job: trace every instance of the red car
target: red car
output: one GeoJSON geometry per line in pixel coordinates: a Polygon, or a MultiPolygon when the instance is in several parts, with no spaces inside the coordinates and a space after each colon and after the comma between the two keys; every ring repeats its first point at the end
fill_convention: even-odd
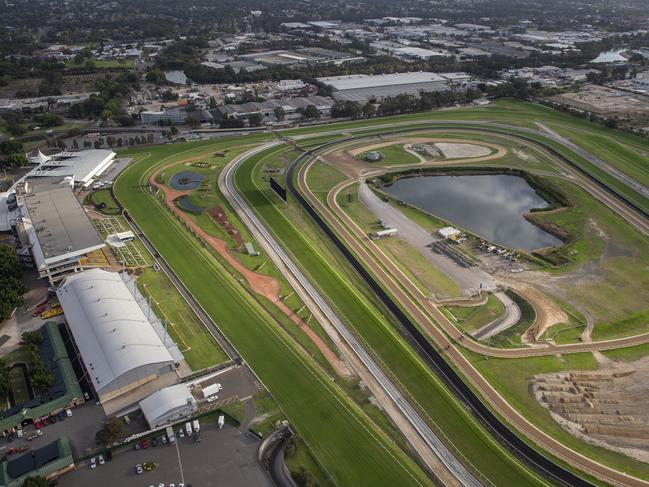
{"type": "Polygon", "coordinates": [[[45,417],[42,421],[43,426],[45,426],[49,425],[49,420],[46,418],[45,417]]]}
{"type": "Polygon", "coordinates": [[[36,429],[41,429],[42,427],[42,425],[40,421],[36,421],[35,420],[34,425],[36,429]]]}
{"type": "Polygon", "coordinates": [[[143,449],[145,449],[149,448],[150,445],[149,444],[148,440],[143,440],[141,443],[143,449]]]}

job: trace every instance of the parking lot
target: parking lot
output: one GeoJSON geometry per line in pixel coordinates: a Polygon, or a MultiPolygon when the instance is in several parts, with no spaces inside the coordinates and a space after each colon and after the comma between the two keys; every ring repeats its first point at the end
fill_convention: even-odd
{"type": "Polygon", "coordinates": [[[42,435],[30,441],[26,439],[37,430],[33,424],[28,425],[23,428],[24,436],[20,439],[16,438],[10,443],[6,438],[0,442],[0,452],[8,448],[26,445],[31,449],[37,449],[50,443],[61,436],[67,436],[71,443],[74,458],[85,455],[88,449],[96,449],[95,434],[101,427],[105,418],[103,409],[91,401],[82,406],[72,409],[72,417],[56,421],[56,423],[41,427],[42,435]]]}
{"type": "Polygon", "coordinates": [[[249,435],[245,435],[235,428],[227,425],[220,431],[216,423],[201,422],[201,442],[197,443],[187,436],[180,438],[176,435],[178,448],[172,445],[152,447],[138,450],[130,449],[114,453],[112,460],[103,465],[98,465],[96,469],[91,469],[88,464],[78,465],[78,470],[61,477],[57,484],[62,487],[74,487],[90,485],[94,487],[107,487],[117,485],[121,487],[147,487],[152,485],[156,487],[163,483],[167,487],[171,482],[177,486],[183,479],[186,486],[201,487],[220,485],[231,487],[268,486],[272,485],[258,462],[257,455],[259,440],[249,435]],[[152,471],[139,474],[135,473],[135,465],[151,462],[157,465],[152,471]]]}

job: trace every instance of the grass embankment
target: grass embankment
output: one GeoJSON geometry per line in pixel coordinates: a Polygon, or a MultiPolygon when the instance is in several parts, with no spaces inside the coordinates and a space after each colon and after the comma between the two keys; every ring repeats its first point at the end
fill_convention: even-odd
{"type": "MultiPolygon", "coordinates": [[[[342,395],[340,389],[319,371],[306,356],[296,351],[292,342],[272,321],[266,314],[201,246],[179,226],[166,209],[162,208],[145,190],[147,172],[158,164],[176,157],[180,158],[207,147],[216,149],[238,144],[236,140],[228,139],[215,142],[169,146],[130,151],[128,155],[139,156],[139,161],[124,171],[119,177],[115,188],[118,198],[150,238],[157,249],[234,344],[252,368],[272,393],[279,406],[334,480],[338,485],[414,485],[429,482],[407,457],[393,447],[388,438],[369,423],[352,403],[342,395]]],[[[246,142],[264,140],[264,136],[257,135],[245,138],[246,142]]]]}
{"type": "Polygon", "coordinates": [[[494,444],[489,436],[457,402],[437,378],[401,338],[395,331],[393,327],[370,302],[371,294],[319,233],[305,218],[301,211],[291,204],[287,207],[275,205],[277,200],[270,191],[256,186],[264,159],[280,149],[254,155],[236,172],[235,181],[240,192],[246,196],[251,204],[297,261],[313,283],[320,288],[344,321],[362,338],[368,348],[413,398],[436,427],[452,440],[454,447],[470,460],[476,470],[499,485],[525,485],[536,484],[537,480],[502,449],[494,444]]]}
{"type": "Polygon", "coordinates": [[[471,333],[487,325],[503,315],[504,311],[504,304],[489,292],[487,301],[484,305],[469,307],[451,306],[446,308],[455,318],[462,329],[468,333],[471,333]]]}
{"type": "Polygon", "coordinates": [[[192,370],[198,370],[224,362],[229,358],[208,332],[203,324],[163,272],[147,268],[137,280],[138,287],[145,297],[151,296],[151,303],[159,319],[168,320],[167,331],[177,345],[192,370]]]}

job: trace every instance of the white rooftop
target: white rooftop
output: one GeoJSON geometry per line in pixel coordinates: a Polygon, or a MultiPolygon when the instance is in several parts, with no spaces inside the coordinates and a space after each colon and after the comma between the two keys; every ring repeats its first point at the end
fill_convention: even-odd
{"type": "Polygon", "coordinates": [[[147,421],[151,426],[159,423],[160,419],[164,417],[168,412],[186,405],[187,404],[196,402],[187,385],[183,383],[164,388],[156,392],[144,399],[139,403],[141,409],[147,421]]]}
{"type": "Polygon", "coordinates": [[[390,86],[406,84],[423,83],[433,81],[444,81],[444,78],[435,73],[429,72],[413,72],[411,73],[402,73],[375,75],[358,74],[317,78],[318,81],[330,86],[339,91],[351,89],[390,86]]]}
{"type": "Polygon", "coordinates": [[[76,181],[80,181],[85,186],[90,185],[92,177],[101,175],[113,161],[116,155],[112,150],[96,149],[71,152],[66,151],[47,157],[47,160],[38,163],[40,164],[33,173],[32,176],[55,176],[60,177],[73,176],[76,181]]]}
{"type": "Polygon", "coordinates": [[[68,324],[95,389],[99,391],[130,371],[137,375],[137,369],[156,369],[174,362],[173,358],[142,311],[118,273],[107,272],[100,269],[92,269],[67,277],[56,291],[68,324]]]}

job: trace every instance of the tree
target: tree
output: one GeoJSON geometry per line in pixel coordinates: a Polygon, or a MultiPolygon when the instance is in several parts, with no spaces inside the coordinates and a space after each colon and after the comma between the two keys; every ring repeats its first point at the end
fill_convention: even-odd
{"type": "Polygon", "coordinates": [[[107,141],[107,145],[111,147],[115,144],[115,140],[114,137],[110,136],[108,136],[106,140],[107,141]]]}
{"type": "Polygon", "coordinates": [[[37,331],[26,331],[21,336],[22,341],[27,345],[33,345],[38,346],[42,342],[43,338],[42,334],[37,331]]]}
{"type": "Polygon", "coordinates": [[[108,446],[122,439],[125,433],[122,421],[115,417],[108,417],[103,428],[96,433],[95,440],[98,445],[108,446]]]}
{"type": "Polygon", "coordinates": [[[317,487],[318,483],[311,473],[305,467],[301,466],[295,471],[291,472],[291,477],[299,487],[317,487]]]}
{"type": "Polygon", "coordinates": [[[254,113],[248,117],[249,122],[252,127],[260,126],[262,123],[264,118],[262,114],[260,113],[254,113]]]}
{"type": "Polygon", "coordinates": [[[8,318],[16,307],[23,303],[23,295],[25,288],[22,282],[22,270],[17,257],[11,246],[7,245],[0,245],[0,321],[8,318]]]}
{"type": "Polygon", "coordinates": [[[2,359],[0,359],[0,393],[5,394],[10,390],[9,372],[9,368],[7,367],[6,362],[2,359]]]}
{"type": "Polygon", "coordinates": [[[315,105],[308,105],[305,109],[303,115],[304,118],[308,120],[317,119],[320,117],[320,113],[315,105]]]}
{"type": "Polygon", "coordinates": [[[364,104],[362,108],[363,117],[366,118],[370,118],[376,115],[376,108],[374,104],[368,102],[368,103],[364,104]]]}
{"type": "Polygon", "coordinates": [[[52,385],[54,381],[54,377],[53,373],[46,369],[44,364],[40,360],[40,355],[38,356],[39,362],[35,368],[31,368],[29,372],[31,382],[33,386],[36,390],[43,391],[47,391],[52,385]]]}
{"type": "Polygon", "coordinates": [[[0,167],[7,168],[12,168],[25,166],[28,162],[24,154],[18,153],[14,153],[6,157],[2,160],[0,160],[0,167]]]}
{"type": "Polygon", "coordinates": [[[39,476],[34,477],[30,476],[25,478],[22,484],[22,487],[49,487],[50,483],[45,477],[39,476]]]}
{"type": "Polygon", "coordinates": [[[274,114],[277,120],[279,121],[283,121],[285,118],[285,111],[283,107],[279,106],[276,106],[274,110],[274,114]]]}
{"type": "Polygon", "coordinates": [[[19,153],[23,152],[23,146],[22,142],[15,140],[7,140],[0,143],[0,152],[4,154],[10,154],[19,153]]]}

